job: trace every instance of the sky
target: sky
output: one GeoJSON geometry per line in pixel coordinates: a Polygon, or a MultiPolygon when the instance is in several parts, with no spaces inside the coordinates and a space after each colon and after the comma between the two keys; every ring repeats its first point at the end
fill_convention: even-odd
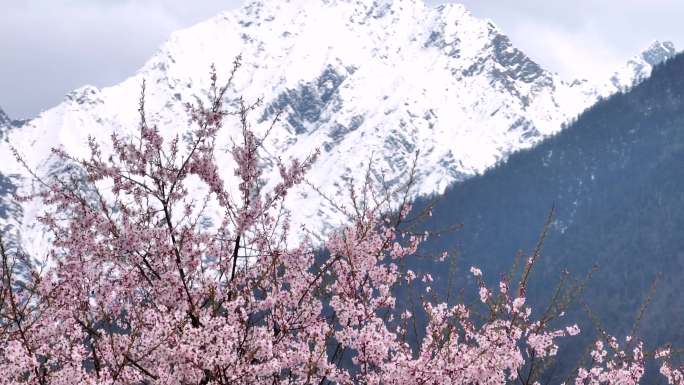
{"type": "MultiPolygon", "coordinates": [[[[174,30],[190,26],[222,11],[235,8],[242,4],[240,0],[0,0],[0,106],[12,119],[29,118],[59,103],[67,92],[86,84],[102,87],[116,84],[135,73],[174,30]]],[[[684,18],[684,0],[459,0],[477,16],[490,18],[512,39],[513,43],[545,68],[559,73],[567,79],[599,77],[611,72],[655,40],[672,40],[679,49],[684,49],[684,29],[679,25],[684,18]]],[[[431,6],[452,0],[426,0],[431,6]]]]}

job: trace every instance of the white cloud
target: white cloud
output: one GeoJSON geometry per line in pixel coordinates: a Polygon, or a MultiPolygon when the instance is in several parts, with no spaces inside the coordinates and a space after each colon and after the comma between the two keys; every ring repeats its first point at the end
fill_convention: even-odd
{"type": "Polygon", "coordinates": [[[515,44],[544,67],[560,74],[567,79],[576,79],[580,78],[595,79],[604,78],[616,70],[619,66],[625,62],[625,57],[613,46],[599,35],[594,34],[586,30],[566,31],[543,24],[536,24],[530,23],[517,25],[511,32],[515,44]],[[523,41],[522,37],[526,37],[523,41]]]}
{"type": "Polygon", "coordinates": [[[217,0],[193,1],[167,0],[17,0],[2,5],[3,12],[0,16],[0,52],[7,53],[0,63],[0,105],[14,118],[31,116],[58,103],[66,93],[85,84],[104,86],[115,84],[134,73],[154,52],[174,30],[188,26],[214,15],[221,11],[236,7],[242,1],[236,0],[221,1],[217,0]]]}

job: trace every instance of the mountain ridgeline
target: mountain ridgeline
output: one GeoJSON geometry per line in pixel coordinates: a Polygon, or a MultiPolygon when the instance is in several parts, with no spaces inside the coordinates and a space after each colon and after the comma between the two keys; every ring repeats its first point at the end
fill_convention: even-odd
{"type": "MultiPolygon", "coordinates": [[[[684,56],[680,54],[655,68],[650,78],[627,92],[617,94],[593,106],[557,135],[530,149],[515,153],[505,162],[480,175],[452,186],[438,200],[426,227],[433,231],[461,222],[463,228],[451,235],[432,238],[425,247],[434,253],[455,248],[460,277],[466,276],[470,265],[479,266],[491,284],[510,270],[519,249],[529,255],[537,242],[551,208],[555,206],[555,217],[549,228],[540,258],[533,271],[527,293],[537,315],[549,301],[564,269],[581,281],[596,264],[597,268],[579,300],[590,309],[591,317],[587,315],[585,306],[575,305],[561,323],[579,322],[583,330],[583,343],[589,343],[596,335],[595,318],[606,331],[623,340],[631,332],[641,305],[647,301],[652,285],[657,282],[652,300],[643,317],[638,335],[646,340],[648,349],[670,342],[677,346],[684,346],[684,329],[680,323],[684,316],[684,297],[681,293],[684,268],[684,56]]],[[[429,263],[421,261],[418,269],[430,271],[444,281],[447,273],[429,263]]],[[[428,200],[422,199],[414,206],[416,210],[426,205],[428,200]]],[[[471,287],[472,280],[459,280],[471,287]]]]}
{"type": "Polygon", "coordinates": [[[4,137],[5,133],[5,131],[9,129],[13,124],[12,120],[8,117],[4,111],[0,108],[0,140],[4,137]]]}
{"type": "MultiPolygon", "coordinates": [[[[368,162],[373,164],[372,182],[376,188],[401,186],[417,152],[421,155],[416,170],[416,195],[440,193],[449,185],[480,173],[514,152],[534,145],[559,131],[562,124],[599,100],[649,77],[653,64],[671,56],[676,48],[669,42],[655,42],[617,69],[612,76],[591,81],[561,78],[527,56],[494,22],[474,16],[464,5],[452,4],[433,6],[421,0],[252,0],[242,7],[173,33],[148,62],[131,77],[112,87],[85,86],[69,93],[62,102],[4,136],[41,178],[52,177],[55,170],[63,169],[50,150],[55,146],[77,157],[87,156],[87,139],[91,136],[106,149],[111,134],[136,135],[139,124],[135,106],[143,79],[147,81],[146,110],[167,141],[189,129],[186,103],[206,99],[210,65],[214,63],[221,79],[231,71],[236,55],[242,53],[242,65],[226,94],[227,101],[264,99],[252,118],[256,134],[263,136],[269,130],[262,155],[265,192],[281,180],[276,160],[303,159],[320,150],[306,177],[312,183],[300,185],[285,199],[294,230],[306,226],[308,232],[321,239],[347,221],[318,191],[337,200],[347,198],[349,180],[364,180],[368,162]],[[270,132],[271,120],[280,112],[283,120],[270,132]]],[[[13,218],[27,254],[40,254],[47,239],[33,216],[43,209],[35,202],[22,202],[24,216],[13,218]]],[[[30,190],[31,175],[14,158],[7,145],[0,140],[0,161],[4,175],[16,174],[19,191],[30,190]]],[[[229,146],[240,133],[237,121],[227,119],[217,147],[229,146]]],[[[224,181],[233,181],[234,160],[226,153],[217,153],[224,181]]],[[[302,238],[303,232],[292,231],[293,243],[302,238]]]]}

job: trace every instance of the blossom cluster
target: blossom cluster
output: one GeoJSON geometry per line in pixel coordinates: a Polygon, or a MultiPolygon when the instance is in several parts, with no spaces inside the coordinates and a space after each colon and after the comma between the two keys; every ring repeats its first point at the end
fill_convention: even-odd
{"type": "MultiPolygon", "coordinates": [[[[524,296],[512,296],[508,281],[500,282],[498,291],[486,287],[481,269],[470,269],[478,282],[481,305],[491,308],[491,317],[483,322],[473,320],[471,306],[441,302],[428,295],[433,279],[428,274],[421,277],[425,290],[417,307],[428,317],[420,332],[412,335],[413,310],[396,299],[396,288],[402,285],[412,286],[418,275],[402,269],[403,261],[415,255],[426,235],[405,235],[377,209],[368,208],[347,227],[331,234],[325,245],[325,253],[316,253],[306,241],[295,247],[287,246],[288,220],[281,207],[287,192],[302,181],[315,156],[279,165],[281,179],[271,191],[263,191],[258,153],[264,141],[251,130],[246,120],[253,107],[239,101],[241,136],[231,148],[240,187],[233,194],[221,177],[215,155],[216,139],[227,115],[223,103],[228,85],[220,87],[213,72],[209,105],[188,106],[194,127],[184,139],[165,140],[156,127],[148,125],[144,113],[144,96],[140,102],[141,120],[138,137],[112,136],[113,155],[105,158],[95,140],[90,140],[91,158],[79,161],[60,151],[55,154],[83,169],[86,190],[60,180],[45,182],[48,187],[37,195],[50,207],[42,219],[54,238],[50,257],[58,262],[47,271],[16,277],[9,252],[3,249],[2,286],[0,301],[0,384],[497,384],[515,381],[528,361],[557,354],[556,338],[579,334],[577,325],[550,331],[543,322],[533,321],[524,296]],[[194,176],[208,186],[204,197],[191,194],[187,179],[194,176]],[[211,228],[201,225],[207,207],[215,207],[221,220],[211,228]]],[[[579,370],[576,383],[637,383],[643,373],[643,355],[639,344],[629,361],[623,351],[611,356],[597,343],[592,368],[579,370]]],[[[662,370],[671,383],[682,383],[682,373],[665,365],[662,370]]],[[[407,205],[398,214],[401,219],[411,211],[407,205]]]]}

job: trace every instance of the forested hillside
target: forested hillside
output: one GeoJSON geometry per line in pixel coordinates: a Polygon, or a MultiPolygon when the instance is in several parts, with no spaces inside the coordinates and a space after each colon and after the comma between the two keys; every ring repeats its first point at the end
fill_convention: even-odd
{"type": "MultiPolygon", "coordinates": [[[[684,55],[679,55],[654,70],[652,77],[630,91],[602,101],[583,114],[561,133],[530,150],[516,153],[506,162],[477,177],[452,186],[438,201],[426,226],[432,231],[458,223],[463,225],[462,229],[448,236],[432,237],[429,248],[434,252],[455,248],[457,252],[458,277],[463,277],[471,265],[479,265],[492,282],[509,270],[519,249],[529,254],[535,246],[550,210],[554,206],[556,212],[528,291],[530,300],[540,306],[548,302],[565,268],[576,279],[583,279],[595,264],[597,269],[579,300],[567,317],[580,320],[586,344],[595,336],[597,321],[611,333],[623,338],[630,333],[641,306],[648,298],[651,286],[656,282],[655,295],[643,318],[639,335],[645,338],[650,348],[670,341],[681,346],[684,342],[684,330],[679,323],[684,317],[684,296],[682,292],[684,258],[684,55]],[[590,309],[590,317],[583,303],[590,309]]],[[[447,272],[440,268],[432,272],[445,282],[447,272]]],[[[456,287],[468,285],[468,280],[458,280],[456,287]]],[[[424,207],[426,201],[420,201],[416,208],[424,207]]],[[[568,350],[573,354],[580,348],[568,350]]]]}

